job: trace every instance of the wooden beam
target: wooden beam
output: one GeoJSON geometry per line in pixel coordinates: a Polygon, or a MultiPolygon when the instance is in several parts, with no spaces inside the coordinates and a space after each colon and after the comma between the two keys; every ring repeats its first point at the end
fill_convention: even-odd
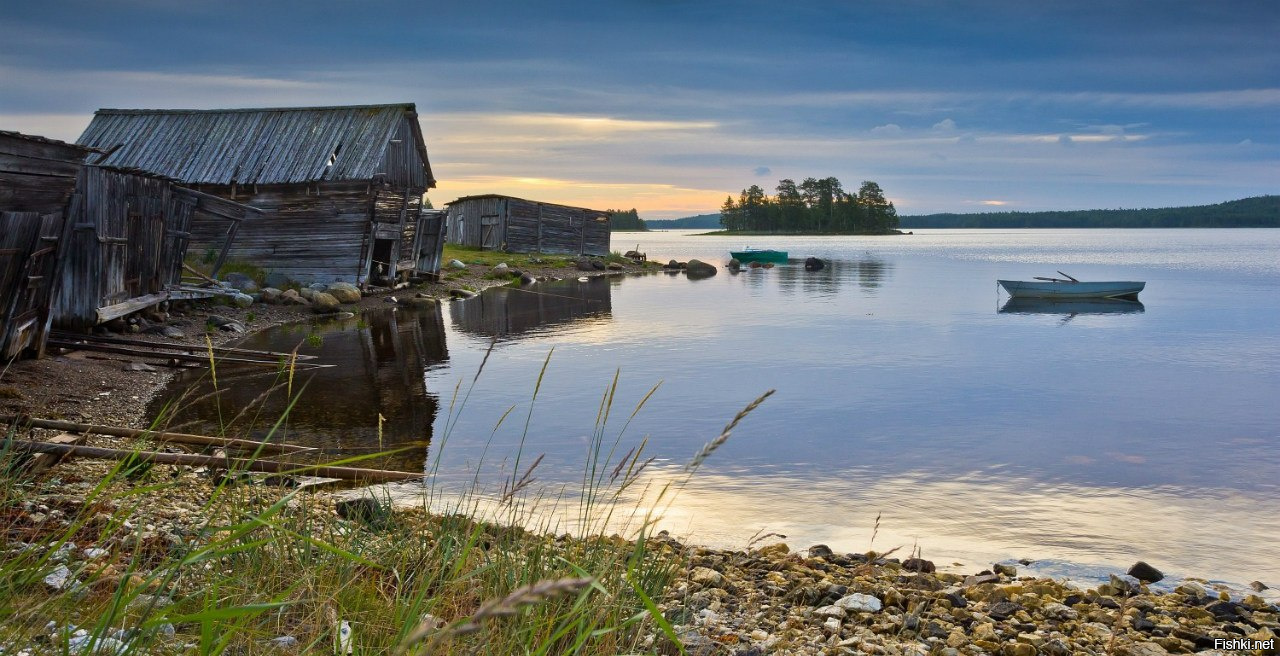
{"type": "MultiPolygon", "coordinates": [[[[31,474],[39,473],[47,470],[62,461],[67,456],[50,453],[37,453],[27,462],[26,471],[31,474]]],[[[48,440],[50,444],[79,445],[84,443],[87,439],[86,435],[80,434],[62,433],[48,440]]]]}
{"type": "Polygon", "coordinates": [[[169,432],[161,432],[47,419],[12,416],[0,416],[0,422],[25,428],[40,428],[69,432],[131,438],[144,438],[163,443],[167,442],[205,446],[216,446],[245,451],[252,451],[268,454],[299,453],[315,450],[313,448],[290,444],[169,432]]]}
{"type": "Polygon", "coordinates": [[[358,481],[371,484],[423,480],[427,475],[423,473],[318,465],[310,465],[264,460],[256,460],[185,454],[174,454],[157,452],[82,446],[23,440],[12,440],[7,443],[16,451],[31,453],[46,453],[98,459],[119,460],[135,457],[138,461],[175,465],[202,466],[268,473],[290,473],[358,481]]]}
{"type": "Polygon", "coordinates": [[[80,335],[63,331],[55,331],[51,334],[52,338],[67,341],[78,341],[139,346],[153,349],[157,348],[190,353],[202,353],[207,354],[211,348],[214,354],[249,355],[288,359],[295,358],[300,361],[316,360],[319,356],[311,354],[299,354],[221,346],[195,345],[179,343],[168,343],[99,335],[80,335]]]}
{"type": "MultiPolygon", "coordinates": [[[[167,359],[199,364],[208,364],[209,360],[207,354],[190,353],[175,349],[166,351],[157,348],[160,344],[147,348],[132,347],[91,342],[56,339],[48,339],[47,345],[76,350],[100,352],[143,358],[167,359]]],[[[215,353],[215,361],[219,364],[237,364],[277,368],[281,366],[279,359],[250,358],[246,357],[219,356],[215,353]]],[[[300,362],[293,365],[298,369],[327,368],[335,365],[300,362]]]]}

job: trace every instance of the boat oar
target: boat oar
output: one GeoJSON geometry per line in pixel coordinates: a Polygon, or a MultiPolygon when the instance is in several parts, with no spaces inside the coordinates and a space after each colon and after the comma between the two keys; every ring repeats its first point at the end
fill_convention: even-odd
{"type": "Polygon", "coordinates": [[[1036,276],[1032,278],[1036,280],[1055,282],[1070,282],[1067,280],[1049,277],[1044,277],[1036,276]]]}
{"type": "Polygon", "coordinates": [[[1079,282],[1078,280],[1071,276],[1060,271],[1056,272],[1068,279],[1072,282],[1079,282]]]}

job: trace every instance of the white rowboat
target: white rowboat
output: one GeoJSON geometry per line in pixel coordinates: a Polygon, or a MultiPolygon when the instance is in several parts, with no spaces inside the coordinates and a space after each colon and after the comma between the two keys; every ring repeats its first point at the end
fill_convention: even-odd
{"type": "Polygon", "coordinates": [[[1134,298],[1145,288],[1145,282],[1123,281],[1088,282],[1035,282],[998,280],[999,284],[1014,298],[1046,298],[1069,299],[1098,298],[1134,298]]]}
{"type": "Polygon", "coordinates": [[[1109,281],[1081,282],[1067,275],[1067,279],[1047,278],[1037,278],[1033,281],[1018,281],[1000,280],[996,281],[1014,298],[1077,299],[1096,298],[1126,298],[1136,300],[1137,296],[1145,287],[1145,282],[1135,281],[1109,281]]]}

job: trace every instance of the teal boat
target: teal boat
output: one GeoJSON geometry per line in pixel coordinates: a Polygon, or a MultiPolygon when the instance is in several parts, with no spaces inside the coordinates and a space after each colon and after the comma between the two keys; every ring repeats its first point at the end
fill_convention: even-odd
{"type": "Polygon", "coordinates": [[[742,263],[761,262],[786,263],[788,256],[787,252],[768,249],[758,249],[748,248],[742,251],[734,251],[730,253],[732,257],[742,263]]]}

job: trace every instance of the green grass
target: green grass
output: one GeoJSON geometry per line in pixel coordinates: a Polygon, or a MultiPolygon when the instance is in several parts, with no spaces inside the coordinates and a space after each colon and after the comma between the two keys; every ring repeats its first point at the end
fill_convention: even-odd
{"type": "Polygon", "coordinates": [[[507,253],[491,250],[485,250],[475,247],[452,244],[446,244],[443,251],[442,262],[446,263],[454,258],[470,265],[494,266],[505,261],[512,268],[526,268],[536,266],[547,266],[554,267],[571,266],[576,258],[570,256],[555,254],[541,254],[507,253]]]}
{"type": "MultiPolygon", "coordinates": [[[[130,477],[127,462],[116,463],[82,500],[60,508],[63,519],[38,523],[31,520],[31,497],[61,489],[64,480],[27,478],[19,466],[24,458],[0,441],[0,649],[45,645],[53,653],[72,652],[72,624],[97,644],[126,653],[274,654],[271,638],[293,636],[299,653],[334,653],[338,627],[346,621],[353,630],[351,654],[590,654],[657,653],[653,637],[679,643],[655,603],[685,567],[680,555],[664,542],[647,539],[656,511],[622,505],[623,492],[639,484],[650,460],[644,457],[644,440],[622,453],[627,427],[658,388],[655,384],[616,429],[612,423],[619,377],[603,391],[578,491],[568,496],[546,495],[530,487],[541,457],[529,462],[522,443],[501,493],[482,491],[475,481],[459,490],[436,487],[439,458],[484,366],[466,387],[457,382],[442,433],[432,440],[433,461],[419,507],[389,512],[386,499],[375,496],[372,518],[338,519],[324,498],[262,485],[227,485],[230,476],[205,480],[164,467],[135,469],[130,477]],[[166,537],[140,510],[169,495],[195,491],[203,500],[190,525],[166,537]],[[99,559],[74,556],[65,562],[80,585],[73,589],[52,590],[43,579],[59,565],[59,550],[70,543],[107,549],[99,559]],[[562,508],[574,508],[585,538],[554,537],[562,508]],[[620,513],[634,540],[600,536],[617,525],[620,513]],[[49,623],[67,630],[49,637],[49,623]]],[[[660,488],[654,507],[666,505],[762,396],[695,455],[679,479],[660,488]]],[[[251,407],[224,409],[224,432],[241,436],[260,425],[284,431],[289,417],[260,417],[251,407]]],[[[287,365],[270,391],[296,397],[304,386],[287,365]]],[[[549,355],[532,391],[523,434],[527,438],[549,355]]],[[[386,455],[374,454],[332,464],[342,464],[386,455]]],[[[216,365],[206,373],[218,388],[216,365]]],[[[494,431],[511,413],[511,408],[498,419],[494,431]]]]}

